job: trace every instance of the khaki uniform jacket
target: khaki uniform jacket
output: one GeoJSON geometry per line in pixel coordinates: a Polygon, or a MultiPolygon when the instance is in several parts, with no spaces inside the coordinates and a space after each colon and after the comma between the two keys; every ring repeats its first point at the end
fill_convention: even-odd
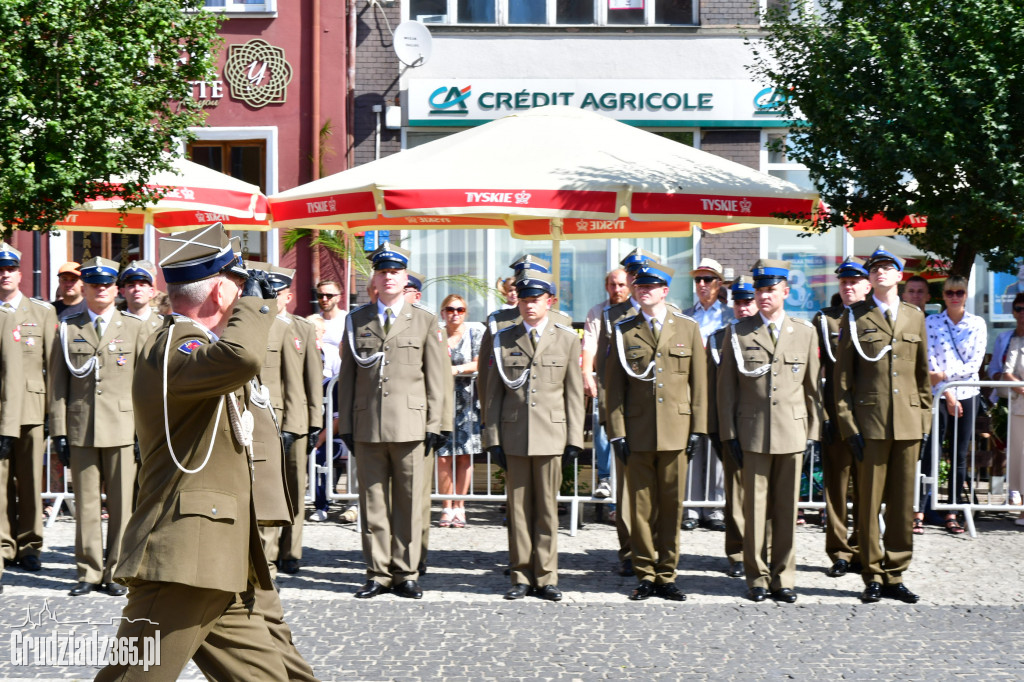
{"type": "Polygon", "coordinates": [[[252,451],[254,468],[253,497],[256,519],[259,526],[281,526],[292,525],[298,505],[295,488],[291,487],[287,454],[284,450],[280,434],[278,417],[263,400],[253,400],[253,392],[259,390],[261,378],[257,377],[244,385],[244,403],[239,403],[240,410],[243,406],[253,415],[254,422],[252,451]]]}
{"type": "Polygon", "coordinates": [[[838,358],[839,332],[841,320],[846,312],[845,306],[840,305],[823,309],[816,314],[812,323],[818,335],[820,354],[820,362],[824,379],[823,390],[823,403],[826,417],[834,427],[838,424],[837,418],[836,399],[833,380],[835,366],[832,357],[838,358]],[[824,321],[824,333],[821,327],[824,321]]]}
{"type": "Polygon", "coordinates": [[[484,428],[484,441],[487,446],[501,445],[506,455],[523,456],[542,456],[561,455],[566,445],[583,447],[584,399],[580,366],[581,344],[575,331],[549,318],[535,350],[524,325],[520,323],[498,333],[500,357],[493,360],[501,363],[506,377],[513,381],[528,371],[530,376],[521,387],[514,390],[506,386],[496,369],[488,382],[487,413],[484,428]]]}
{"type": "Polygon", "coordinates": [[[668,311],[657,343],[642,313],[623,320],[616,327],[621,336],[621,356],[618,341],[613,342],[605,368],[605,377],[608,415],[607,427],[609,439],[626,438],[630,449],[637,452],[677,451],[685,449],[691,433],[707,433],[707,362],[699,328],[695,321],[679,313],[668,311]],[[651,372],[654,382],[640,380],[628,375],[621,362],[624,357],[631,372],[642,375],[653,361],[654,367],[651,372]]]}
{"type": "MultiPolygon", "coordinates": [[[[163,325],[163,316],[158,313],[155,309],[151,309],[149,316],[145,319],[139,318],[143,325],[144,330],[143,335],[144,340],[161,328],[163,325]]],[[[128,311],[123,311],[127,314],[133,314],[128,311]]]]}
{"type": "Polygon", "coordinates": [[[49,303],[23,296],[17,308],[14,312],[14,329],[11,336],[21,344],[25,385],[21,401],[21,425],[41,425],[44,421],[49,407],[46,394],[47,382],[44,373],[48,365],[53,345],[54,332],[57,328],[57,318],[55,308],[49,303]]]}
{"type": "Polygon", "coordinates": [[[286,345],[290,340],[289,336],[291,321],[282,314],[275,317],[267,341],[263,367],[260,372],[261,380],[270,392],[271,403],[276,413],[279,425],[283,431],[291,430],[285,427],[288,412],[296,407],[303,394],[301,376],[286,376],[285,358],[286,352],[286,345]]]}
{"type": "Polygon", "coordinates": [[[240,402],[247,399],[243,387],[260,371],[268,333],[274,317],[273,302],[247,296],[240,299],[221,338],[213,343],[199,324],[171,315],[163,328],[145,343],[132,387],[142,459],[137,504],[123,537],[121,559],[114,578],[127,586],[139,581],[161,581],[237,593],[245,590],[250,579],[264,589],[273,588],[257,528],[248,455],[232,433],[225,394],[234,393],[240,402]],[[182,472],[171,457],[169,443],[182,467],[201,470],[191,474],[182,472]],[[166,397],[163,380],[165,349],[168,355],[166,397]],[[170,430],[164,430],[164,405],[170,430]]]}
{"type": "Polygon", "coordinates": [[[708,434],[717,434],[719,430],[718,425],[717,398],[717,384],[718,370],[722,357],[722,350],[728,324],[709,335],[706,349],[708,372],[708,434]]]}
{"type": "Polygon", "coordinates": [[[323,428],[323,365],[321,355],[317,347],[315,327],[303,318],[289,315],[292,325],[285,355],[286,374],[299,374],[303,377],[302,409],[295,408],[295,415],[289,415],[289,426],[294,425],[299,429],[293,432],[303,436],[313,429],[323,428]]]}
{"type": "Polygon", "coordinates": [[[80,447],[110,448],[131,445],[135,437],[135,423],[132,396],[133,376],[145,337],[142,321],[136,316],[116,310],[102,337],[98,339],[88,310],[65,320],[67,356],[72,366],[78,369],[95,357],[100,368],[80,377],[72,376],[66,361],[58,329],[52,349],[48,371],[50,403],[50,435],[67,436],[69,445],[80,447]]]}
{"type": "Polygon", "coordinates": [[[867,357],[876,357],[885,345],[891,344],[892,349],[876,362],[867,361],[857,351],[851,339],[849,314],[842,319],[834,382],[840,432],[844,440],[859,432],[865,439],[892,440],[919,440],[931,430],[931,411],[932,397],[929,376],[924,314],[916,306],[900,302],[894,330],[887,322],[871,296],[866,300],[855,304],[850,308],[856,322],[856,331],[861,348],[867,357]]]}
{"type": "Polygon", "coordinates": [[[451,423],[451,417],[444,418],[446,383],[445,375],[452,373],[443,329],[439,329],[436,315],[420,305],[405,303],[386,336],[380,321],[375,304],[365,305],[351,312],[346,321],[346,334],[341,345],[341,369],[338,382],[338,434],[353,434],[355,441],[372,443],[407,442],[423,440],[427,432],[439,434],[443,424],[451,423]],[[353,343],[358,357],[365,358],[382,351],[383,357],[368,368],[360,367],[353,358],[353,343]],[[349,339],[348,329],[352,331],[352,344],[349,339]]]}
{"type": "Polygon", "coordinates": [[[788,316],[783,319],[777,345],[772,342],[771,335],[761,316],[756,314],[732,324],[727,330],[718,377],[718,392],[719,434],[722,441],[737,439],[745,452],[767,454],[790,454],[805,451],[807,440],[821,440],[821,424],[819,383],[820,371],[817,336],[809,322],[788,316]],[[737,359],[748,372],[769,364],[770,370],[758,377],[748,377],[738,371],[737,359]],[[734,353],[732,339],[734,335],[738,343],[740,358],[734,353]]]}
{"type": "Polygon", "coordinates": [[[13,338],[14,322],[14,314],[0,312],[0,436],[21,437],[21,402],[24,398],[25,381],[23,367],[21,345],[13,338]]]}

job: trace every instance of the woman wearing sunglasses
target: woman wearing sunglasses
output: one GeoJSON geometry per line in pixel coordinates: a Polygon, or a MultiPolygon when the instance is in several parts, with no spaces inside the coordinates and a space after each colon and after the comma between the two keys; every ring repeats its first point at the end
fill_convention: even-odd
{"type": "MultiPolygon", "coordinates": [[[[467,304],[459,295],[451,294],[443,300],[441,311],[447,334],[453,374],[455,378],[455,428],[452,442],[438,450],[438,492],[442,495],[450,495],[453,491],[453,477],[455,494],[464,495],[468,493],[471,476],[473,456],[482,450],[480,431],[480,407],[475,391],[473,376],[477,370],[477,362],[485,326],[477,322],[466,322],[467,304]]],[[[466,524],[464,500],[444,500],[440,527],[463,528],[466,524]]]]}
{"type": "MultiPolygon", "coordinates": [[[[1009,504],[1020,504],[1024,490],[1024,388],[1010,388],[1010,406],[1011,422],[1009,433],[1007,473],[1012,477],[1008,499],[1009,504]]],[[[1016,323],[1016,327],[1010,340],[1003,369],[1003,374],[1000,378],[1007,381],[1021,381],[1024,377],[1024,293],[1018,293],[1012,303],[1012,313],[1016,323]]],[[[1015,521],[1015,525],[1024,526],[1024,510],[1015,521]]]]}
{"type": "MultiPolygon", "coordinates": [[[[926,318],[930,374],[934,399],[943,401],[945,409],[939,408],[940,426],[939,440],[949,440],[955,466],[951,472],[949,500],[963,504],[966,500],[964,486],[966,479],[967,462],[970,457],[969,447],[974,435],[974,428],[980,390],[976,387],[945,388],[950,381],[978,381],[980,368],[987,349],[987,327],[981,318],[966,311],[968,280],[963,276],[951,275],[946,281],[943,288],[944,312],[926,318]]],[[[965,532],[953,511],[946,516],[945,529],[953,535],[965,532]]],[[[915,516],[914,531],[917,535],[923,532],[923,522],[915,516]]]]}

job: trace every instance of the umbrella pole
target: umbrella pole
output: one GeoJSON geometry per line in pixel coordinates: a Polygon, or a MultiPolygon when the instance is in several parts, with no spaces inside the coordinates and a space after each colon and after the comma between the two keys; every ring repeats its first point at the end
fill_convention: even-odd
{"type": "MultiPolygon", "coordinates": [[[[560,255],[561,251],[561,240],[563,239],[562,226],[562,220],[558,218],[553,218],[550,222],[550,228],[552,240],[552,270],[554,281],[558,287],[559,294],[561,294],[561,279],[560,275],[561,265],[560,255]]],[[[559,302],[559,309],[562,307],[559,302]]]]}

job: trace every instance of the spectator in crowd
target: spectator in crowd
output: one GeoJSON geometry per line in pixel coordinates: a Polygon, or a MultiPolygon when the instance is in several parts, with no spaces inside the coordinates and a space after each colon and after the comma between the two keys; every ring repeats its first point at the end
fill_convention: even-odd
{"type": "MultiPolygon", "coordinates": [[[[475,392],[475,382],[472,376],[476,373],[481,341],[486,328],[479,322],[466,322],[468,307],[465,300],[460,296],[452,294],[443,299],[441,314],[447,332],[449,353],[452,366],[452,374],[455,378],[454,429],[452,440],[444,445],[438,452],[438,492],[442,495],[452,495],[454,478],[454,494],[466,495],[469,490],[474,455],[482,451],[480,429],[480,404],[475,392]]],[[[439,526],[460,528],[466,525],[465,505],[463,500],[444,500],[439,526]]]]}
{"type": "Polygon", "coordinates": [[[515,284],[516,277],[512,276],[499,281],[498,288],[500,293],[505,301],[501,309],[516,309],[518,301],[518,296],[515,284]]]}
{"type": "MultiPolygon", "coordinates": [[[[1007,471],[1015,478],[1010,483],[1010,491],[1009,500],[1011,504],[1021,504],[1021,497],[1024,493],[1024,387],[1010,388],[1010,406],[1011,422],[1009,430],[1010,440],[1007,446],[1007,471]]],[[[1010,339],[1000,379],[1008,381],[1024,381],[1024,293],[1017,293],[1013,301],[1012,310],[1017,324],[1010,339]]],[[[1024,526],[1024,509],[1014,523],[1019,526],[1024,526]]]]}
{"type": "Polygon", "coordinates": [[[919,275],[914,275],[907,279],[903,290],[902,301],[914,305],[923,311],[931,296],[929,289],[927,280],[923,277],[919,275]]]}
{"type": "Polygon", "coordinates": [[[336,375],[340,369],[340,353],[339,349],[345,332],[345,319],[348,312],[340,307],[341,299],[341,289],[339,284],[332,280],[322,280],[316,284],[317,294],[317,300],[320,311],[319,315],[324,323],[325,331],[321,342],[324,359],[324,377],[329,379],[336,375]]]}
{"type": "Polygon", "coordinates": [[[58,270],[58,286],[57,297],[53,303],[60,321],[84,311],[86,306],[83,293],[83,284],[79,267],[79,263],[71,261],[63,264],[58,270]]]}
{"type": "MultiPolygon", "coordinates": [[[[951,274],[943,285],[944,312],[926,318],[929,359],[929,372],[934,399],[944,399],[944,409],[940,409],[940,442],[948,440],[951,444],[953,463],[949,500],[961,503],[967,500],[964,492],[970,444],[973,438],[980,390],[976,387],[944,388],[949,381],[977,381],[987,347],[987,329],[983,319],[965,310],[968,285],[967,278],[951,274]]],[[[957,521],[956,514],[952,512],[946,516],[945,529],[954,534],[964,533],[964,529],[957,521]]],[[[921,524],[915,519],[915,532],[919,533],[921,524]]]]}
{"type": "MultiPolygon", "coordinates": [[[[626,271],[620,267],[608,273],[605,278],[605,288],[609,299],[598,303],[588,311],[584,325],[582,360],[582,371],[585,394],[595,400],[599,399],[598,383],[594,373],[597,369],[597,363],[604,364],[606,357],[596,358],[601,330],[604,310],[628,300],[630,296],[630,289],[626,271]]],[[[603,425],[594,425],[594,448],[598,481],[594,496],[602,499],[610,497],[612,493],[611,480],[611,448],[603,425]]]]}
{"type": "Polygon", "coordinates": [[[154,296],[152,303],[153,306],[161,316],[165,316],[172,314],[172,309],[169,297],[165,292],[158,291],[154,296]]]}

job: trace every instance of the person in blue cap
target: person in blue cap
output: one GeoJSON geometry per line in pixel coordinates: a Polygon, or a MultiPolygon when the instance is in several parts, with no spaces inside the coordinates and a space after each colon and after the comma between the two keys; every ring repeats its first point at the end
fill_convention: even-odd
{"type": "Polygon", "coordinates": [[[858,490],[857,531],[864,589],[860,599],[867,604],[879,601],[883,596],[914,604],[920,598],[906,587],[902,578],[911,561],[913,550],[912,524],[916,465],[928,443],[932,400],[924,313],[915,306],[899,302],[898,289],[904,265],[900,259],[883,247],[877,248],[866,263],[873,295],[850,306],[841,323],[835,374],[835,394],[839,432],[855,458],[858,490]],[[885,531],[882,535],[878,517],[885,504],[885,531]]]}
{"type": "Polygon", "coordinates": [[[789,262],[762,258],[752,268],[758,314],[737,321],[727,332],[719,371],[717,403],[720,435],[725,456],[731,456],[742,471],[744,516],[744,563],[749,599],[759,603],[769,595],[778,602],[793,603],[798,598],[795,589],[796,568],[795,539],[801,462],[819,452],[821,424],[819,380],[818,340],[809,321],[785,315],[784,303],[788,293],[789,262]],[[771,555],[766,563],[766,523],[771,523],[771,555]]]}
{"type": "Polygon", "coordinates": [[[558,587],[557,532],[558,528],[557,495],[562,481],[562,458],[577,459],[583,447],[584,397],[579,363],[581,351],[578,334],[571,328],[553,320],[549,314],[557,290],[550,274],[526,269],[517,276],[518,306],[522,322],[498,331],[491,344],[495,375],[489,381],[482,438],[491,458],[506,470],[506,489],[508,501],[509,566],[512,585],[503,597],[512,601],[532,593],[544,600],[561,601],[562,594],[558,587]]]}
{"type": "MultiPolygon", "coordinates": [[[[707,340],[708,376],[708,434],[716,453],[722,453],[718,429],[717,400],[717,378],[726,332],[730,324],[757,313],[753,279],[745,274],[735,278],[729,288],[732,302],[733,320],[710,335],[707,340]]],[[[719,457],[724,471],[723,478],[724,496],[723,521],[725,525],[724,549],[728,563],[727,573],[731,578],[744,576],[743,553],[744,520],[743,515],[743,490],[741,472],[732,456],[719,457]]]]}
{"type": "Polygon", "coordinates": [[[149,260],[133,260],[121,270],[118,279],[119,290],[125,302],[125,310],[142,321],[146,330],[147,337],[158,329],[162,324],[163,317],[150,306],[156,292],[154,285],[156,268],[149,260]]]}
{"type": "Polygon", "coordinates": [[[666,302],[674,270],[664,265],[649,262],[637,270],[633,287],[641,311],[616,324],[614,346],[605,368],[608,434],[619,459],[625,463],[626,494],[632,514],[630,545],[632,552],[632,565],[639,582],[628,598],[639,601],[654,596],[678,602],[687,599],[675,584],[679,555],[679,541],[687,467],[692,451],[703,446],[707,427],[707,362],[698,322],[667,307],[666,302]]]}
{"type": "Polygon", "coordinates": [[[116,309],[118,263],[98,256],[80,265],[87,310],[61,322],[48,368],[50,428],[53,447],[63,464],[70,467],[75,489],[76,540],[75,557],[78,582],[69,593],[76,597],[100,588],[114,596],[124,595],[128,590],[113,580],[120,556],[122,540],[132,510],[136,478],[135,423],[131,400],[134,371],[147,335],[141,320],[116,309]],[[101,496],[105,488],[108,518],[105,548],[101,514],[101,496]]]}
{"type": "Polygon", "coordinates": [[[367,581],[355,594],[356,598],[371,598],[389,591],[406,598],[421,599],[423,593],[418,582],[422,538],[424,481],[427,456],[446,442],[442,429],[453,420],[443,412],[452,402],[446,399],[450,367],[445,340],[435,315],[420,304],[409,305],[405,299],[409,251],[385,241],[369,256],[374,268],[372,280],[378,294],[378,301],[355,309],[346,318],[346,338],[341,346],[342,361],[338,384],[338,431],[349,450],[356,453],[364,556],[367,581]]]}
{"type": "MultiPolygon", "coordinates": [[[[10,315],[11,339],[20,346],[23,384],[14,390],[20,401],[20,428],[18,436],[11,446],[7,476],[0,480],[0,514],[8,514],[8,523],[0,523],[0,548],[4,561],[15,563],[26,571],[38,571],[41,567],[40,556],[43,544],[42,499],[45,443],[44,424],[48,401],[47,396],[45,369],[50,360],[57,317],[54,307],[49,303],[25,296],[20,289],[22,277],[20,267],[21,253],[7,242],[0,242],[0,310],[10,315]],[[18,492],[16,501],[7,497],[16,488],[18,492]]],[[[60,466],[52,458],[51,467],[60,466]]]]}
{"type": "Polygon", "coordinates": [[[864,299],[871,290],[868,271],[861,260],[851,256],[845,259],[834,271],[838,279],[840,304],[823,309],[814,316],[813,324],[818,334],[823,374],[822,393],[826,420],[823,429],[824,452],[822,460],[826,507],[825,550],[832,564],[826,572],[829,577],[840,577],[850,572],[860,573],[861,567],[858,550],[859,536],[856,523],[858,498],[855,460],[847,444],[839,435],[833,374],[838,350],[840,325],[850,306],[864,299]],[[853,488],[852,524],[848,525],[847,498],[851,483],[853,488]]]}

